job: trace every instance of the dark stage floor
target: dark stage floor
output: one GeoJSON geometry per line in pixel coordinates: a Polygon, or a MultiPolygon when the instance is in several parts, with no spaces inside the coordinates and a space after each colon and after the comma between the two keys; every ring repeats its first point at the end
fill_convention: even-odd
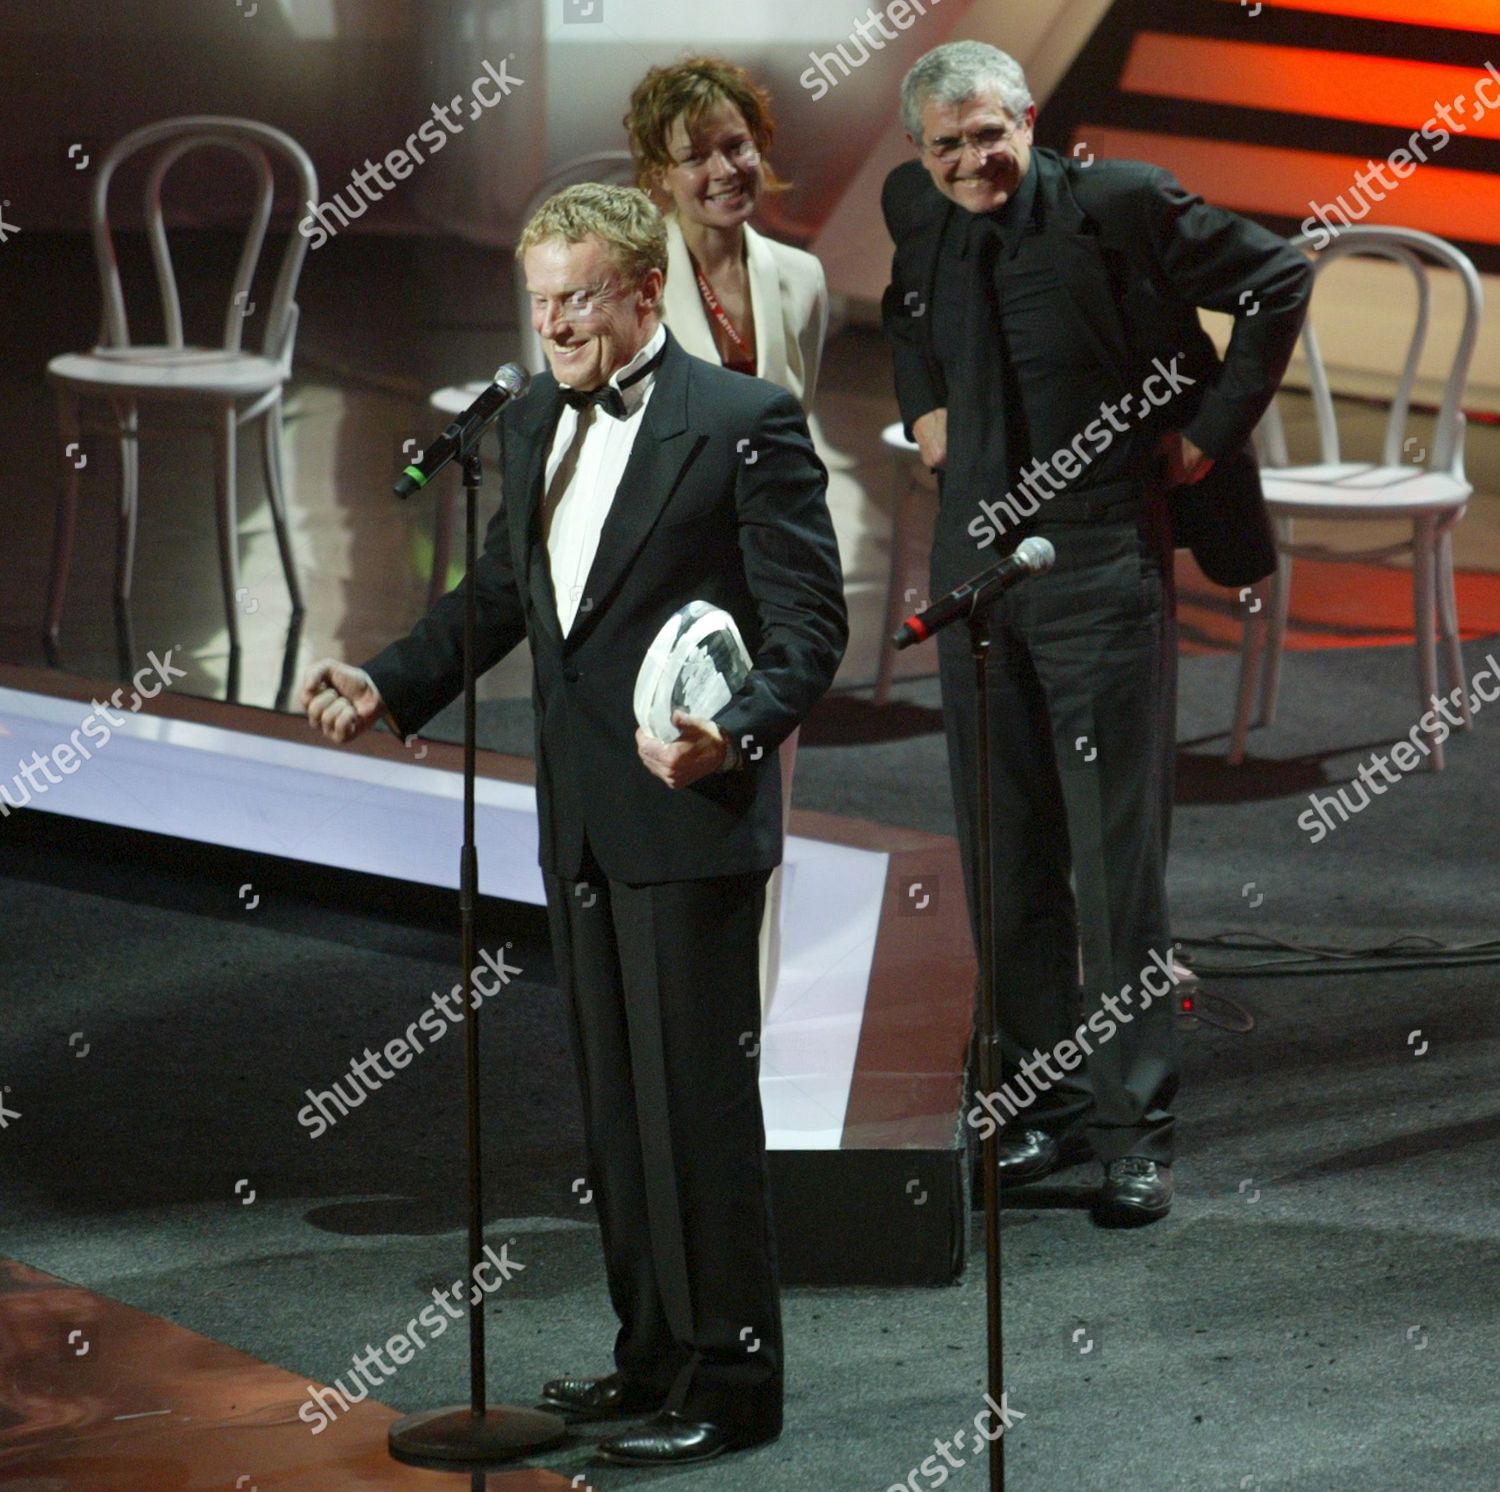
{"type": "MultiPolygon", "coordinates": [[[[1011,1196],[1005,1222],[1007,1368],[1010,1485],[1026,1489],[1421,1491],[1493,1486],[1500,1441],[1491,1386],[1500,1226],[1495,968],[1426,967],[1206,980],[1250,1009],[1253,1031],[1187,1031],[1177,1203],[1166,1222],[1135,1233],[1100,1232],[1087,1221],[1091,1168],[1011,1196]]],[[[100,842],[37,814],[0,822],[0,915],[5,931],[0,1085],[14,1118],[0,1137],[0,1252],[327,1383],[348,1369],[351,1355],[404,1323],[411,1301],[462,1268],[455,1071],[419,1065],[316,1143],[294,1118],[302,1095],[451,975],[453,937],[427,916],[280,897],[250,914],[234,904],[232,865],[199,876],[98,852],[100,842]]],[[[1407,778],[1316,845],[1296,823],[1311,791],[1329,792],[1411,724],[1410,653],[1387,647],[1290,655],[1281,724],[1255,735],[1245,768],[1221,764],[1229,658],[1186,658],[1172,876],[1176,933],[1190,943],[1229,931],[1366,948],[1415,931],[1454,945],[1495,937],[1500,884],[1499,703],[1450,744],[1447,772],[1407,778]]],[[[599,1490],[653,1481],[720,1489],[879,1489],[934,1486],[917,1468],[982,1408],[983,1276],[976,1262],[960,1287],[919,1291],[793,1289],[787,1293],[788,1429],[777,1446],[671,1477],[592,1466],[583,1443],[544,1463],[599,1490]]],[[[490,1235],[528,1266],[492,1299],[490,1370],[495,1396],[525,1403],[546,1375],[607,1366],[610,1322],[593,1226],[572,1192],[582,1155],[561,1024],[535,919],[514,923],[526,975],[489,1035],[490,1235]]],[[[915,682],[883,713],[850,695],[821,706],[799,757],[799,803],[942,832],[951,828],[933,686],[915,682]]],[[[463,1344],[451,1340],[404,1367],[383,1397],[403,1412],[463,1398],[463,1344]]],[[[26,1458],[0,1420],[0,1481],[28,1487],[26,1458]]],[[[1500,649],[1492,638],[1467,647],[1471,671],[1500,649]]],[[[985,1484],[973,1454],[952,1484],[985,1484]]],[[[490,714],[493,745],[516,724],[490,714]]]]}

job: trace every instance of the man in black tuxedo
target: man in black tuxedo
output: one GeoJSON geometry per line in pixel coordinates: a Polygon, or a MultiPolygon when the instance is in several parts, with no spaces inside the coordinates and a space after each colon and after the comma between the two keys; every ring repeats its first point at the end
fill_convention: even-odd
{"type": "MultiPolygon", "coordinates": [[[[1038,532],[1056,547],[1055,568],[1005,594],[991,610],[989,680],[994,799],[996,996],[1005,1092],[967,1111],[973,1126],[1000,1123],[1000,1177],[1026,1182],[1093,1153],[1106,1167],[1094,1219],[1105,1226],[1155,1221],[1171,1207],[1172,1100],[1179,1080],[1173,997],[1149,995],[1171,965],[1164,869],[1175,741],[1174,545],[1189,545],[1214,581],[1243,587],[1274,568],[1274,548],[1248,438],[1276,389],[1300,327],[1311,277],[1305,260],[1278,237],[1185,191],[1166,171],[1135,162],[1077,161],[1031,145],[1036,109],[1015,60],[983,43],[953,42],[922,57],[903,80],[902,119],[919,156],[887,177],[882,206],[896,250],[883,310],[904,424],[939,477],[940,505],[932,558],[932,597],[943,595],[1038,532]],[[1222,362],[1197,319],[1199,306],[1237,318],[1222,362]]],[[[976,938],[976,697],[967,629],[954,625],[937,639],[950,768],[976,938]]]]}
{"type": "Polygon", "coordinates": [[[782,1342],[753,1032],[759,1031],[758,937],[767,875],[782,855],[778,746],[831,684],[847,638],[839,557],[825,500],[826,478],[796,400],[771,384],[689,357],[659,322],[668,247],[660,214],[636,189],[581,185],[550,199],[527,226],[518,249],[550,368],[498,420],[504,496],[473,574],[363,670],[325,660],[312,668],[302,695],[313,725],[343,741],[383,714],[401,735],[414,731],[460,692],[464,592],[476,589],[480,673],[528,637],[533,651],[540,851],[552,937],[582,1095],[590,1182],[598,1207],[611,1298],[620,1322],[613,1374],[548,1382],[543,1401],[578,1418],[647,1418],[601,1443],[604,1456],[625,1463],[680,1464],[775,1438],[782,1424],[782,1342]],[[661,744],[635,727],[634,677],[656,633],[680,606],[698,598],[732,614],[754,662],[749,678],[713,720],[676,715],[681,739],[661,744]]]}

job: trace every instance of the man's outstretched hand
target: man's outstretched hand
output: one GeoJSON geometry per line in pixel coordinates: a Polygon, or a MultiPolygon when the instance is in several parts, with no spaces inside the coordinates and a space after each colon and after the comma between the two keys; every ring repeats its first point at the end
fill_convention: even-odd
{"type": "Polygon", "coordinates": [[[383,702],[371,677],[364,670],[326,657],[313,664],[305,676],[299,696],[299,706],[306,711],[309,722],[330,740],[340,744],[348,742],[371,726],[380,718],[383,702]]]}
{"type": "Polygon", "coordinates": [[[636,738],[639,756],[647,768],[670,788],[683,788],[720,770],[726,758],[727,741],[715,722],[691,716],[679,709],[673,712],[673,722],[682,733],[676,741],[665,743],[656,740],[638,727],[636,738]]]}

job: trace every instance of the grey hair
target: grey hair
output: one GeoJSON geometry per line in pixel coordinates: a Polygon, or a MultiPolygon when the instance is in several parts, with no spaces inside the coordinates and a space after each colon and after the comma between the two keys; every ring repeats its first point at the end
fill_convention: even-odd
{"type": "Polygon", "coordinates": [[[922,56],[906,74],[901,87],[900,110],[903,126],[914,139],[922,141],[921,113],[929,102],[951,104],[963,102],[987,90],[993,90],[1012,119],[1018,121],[1033,101],[1021,66],[1011,56],[986,43],[966,39],[941,45],[922,56]]]}

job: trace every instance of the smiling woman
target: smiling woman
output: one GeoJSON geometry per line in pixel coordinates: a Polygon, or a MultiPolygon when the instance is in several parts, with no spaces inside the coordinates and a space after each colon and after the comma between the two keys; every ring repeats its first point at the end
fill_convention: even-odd
{"type": "Polygon", "coordinates": [[[662,316],[675,337],[691,354],[779,383],[811,411],[827,318],[827,288],[821,264],[813,255],[759,235],[749,224],[764,195],[786,189],[766,160],[776,133],[768,93],[742,68],[722,58],[695,57],[651,70],[634,90],[625,122],[641,185],[663,209],[667,219],[669,260],[662,316]]]}

